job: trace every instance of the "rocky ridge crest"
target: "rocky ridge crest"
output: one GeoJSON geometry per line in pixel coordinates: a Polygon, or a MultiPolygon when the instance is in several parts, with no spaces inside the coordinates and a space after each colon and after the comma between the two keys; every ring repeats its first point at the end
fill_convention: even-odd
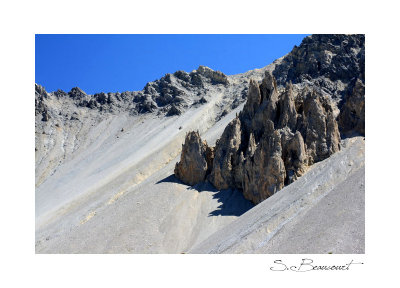
{"type": "Polygon", "coordinates": [[[365,131],[363,126],[365,105],[364,101],[365,97],[365,35],[361,34],[348,35],[346,34],[327,34],[319,35],[317,34],[306,37],[299,46],[295,46],[291,52],[275,67],[273,73],[277,80],[278,85],[285,86],[287,82],[291,82],[302,87],[307,86],[313,89],[319,89],[322,93],[326,93],[334,102],[336,106],[340,111],[339,120],[339,126],[341,131],[345,136],[355,134],[364,135],[365,131]]]}
{"type": "Polygon", "coordinates": [[[44,98],[54,97],[59,100],[71,101],[78,108],[87,108],[91,110],[97,110],[101,112],[118,113],[126,111],[133,115],[156,112],[165,114],[167,116],[180,115],[182,112],[193,104],[203,104],[202,100],[207,93],[207,87],[221,85],[225,86],[229,85],[228,77],[220,71],[216,71],[204,66],[199,66],[198,69],[188,73],[184,71],[178,71],[172,74],[167,74],[163,77],[157,80],[147,83],[141,91],[109,93],[102,92],[91,95],[86,93],[78,87],[73,87],[69,93],[59,90],[48,94],[42,86],[35,84],[35,89],[36,93],[35,102],[36,115],[46,113],[42,121],[47,121],[49,114],[46,108],[44,98]],[[194,103],[189,99],[196,98],[198,101],[194,103]],[[193,97],[187,97],[187,95],[193,95],[193,97]]]}

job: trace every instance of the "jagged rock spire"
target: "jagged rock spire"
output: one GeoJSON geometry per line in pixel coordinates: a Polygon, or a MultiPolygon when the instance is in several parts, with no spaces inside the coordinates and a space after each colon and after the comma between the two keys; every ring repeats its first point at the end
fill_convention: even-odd
{"type": "Polygon", "coordinates": [[[202,141],[198,132],[193,131],[186,134],[185,142],[182,145],[182,150],[180,162],[176,163],[174,172],[176,177],[186,184],[193,185],[200,182],[204,181],[206,176],[210,171],[210,167],[212,166],[213,154],[213,149],[209,148],[206,141],[202,141]]]}
{"type": "Polygon", "coordinates": [[[243,109],[243,113],[246,117],[251,118],[255,115],[256,110],[259,108],[261,101],[261,92],[258,84],[255,80],[251,79],[249,83],[249,87],[247,101],[243,109]]]}

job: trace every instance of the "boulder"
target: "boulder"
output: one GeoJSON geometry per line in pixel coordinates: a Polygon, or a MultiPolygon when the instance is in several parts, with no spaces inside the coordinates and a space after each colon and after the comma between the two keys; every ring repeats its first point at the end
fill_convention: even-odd
{"type": "Polygon", "coordinates": [[[178,109],[175,105],[171,105],[171,106],[166,115],[167,116],[173,116],[180,115],[182,114],[181,110],[178,109]]]}
{"type": "Polygon", "coordinates": [[[86,97],[88,95],[85,92],[78,87],[74,87],[74,89],[73,87],[69,93],[68,91],[68,95],[73,99],[78,99],[78,100],[86,97]]]}
{"type": "Polygon", "coordinates": [[[227,76],[223,73],[219,71],[215,71],[205,66],[201,66],[201,64],[196,71],[199,74],[209,79],[212,83],[213,84],[219,84],[228,85],[229,83],[227,76]]]}

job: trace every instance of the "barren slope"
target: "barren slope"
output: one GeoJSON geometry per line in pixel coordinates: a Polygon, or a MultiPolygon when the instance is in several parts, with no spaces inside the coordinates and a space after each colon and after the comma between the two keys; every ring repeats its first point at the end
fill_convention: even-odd
{"type": "Polygon", "coordinates": [[[36,212],[36,252],[43,253],[177,253],[182,252],[228,223],[252,206],[240,193],[232,191],[218,192],[210,186],[200,187],[201,193],[182,184],[172,176],[175,163],[179,158],[180,149],[186,132],[192,130],[199,130],[210,143],[215,142],[227,124],[243,106],[243,104],[221,118],[221,114],[226,96],[220,91],[211,90],[207,103],[190,108],[180,116],[162,117],[152,114],[133,116],[125,114],[109,115],[98,122],[89,117],[82,121],[80,132],[76,133],[75,127],[70,130],[52,126],[48,127],[50,136],[40,134],[39,137],[48,137],[52,140],[51,152],[42,156],[37,163],[36,212]],[[223,202],[233,210],[224,216],[217,213],[221,197],[230,198],[229,203],[223,202]],[[48,163],[66,155],[48,176],[45,172],[48,163]],[[69,133],[73,134],[78,145],[66,146],[63,137],[69,138],[69,133]],[[70,155],[64,152],[67,148],[73,149],[70,155]]]}
{"type": "Polygon", "coordinates": [[[302,177],[257,206],[244,199],[242,192],[235,190],[217,190],[206,181],[190,188],[172,175],[187,131],[198,130],[201,137],[213,146],[226,127],[242,109],[248,95],[250,78],[260,83],[266,70],[273,72],[283,86],[286,80],[294,81],[294,86],[316,89],[334,100],[335,117],[350,127],[341,126],[348,135],[364,130],[364,37],[360,35],[317,35],[307,38],[288,55],[263,68],[236,75],[227,76],[222,73],[203,66],[191,72],[177,71],[147,84],[142,91],[88,95],[75,86],[70,92],[58,91],[48,93],[39,85],[35,85],[35,178],[35,228],[37,253],[180,253],[190,251],[196,253],[255,253],[332,252],[336,253],[364,251],[363,177],[364,157],[363,139],[350,140],[348,147],[315,166],[302,177]],[[322,220],[319,216],[323,212],[330,216],[322,220]],[[310,65],[296,65],[303,60],[310,65]],[[290,243],[293,237],[297,239],[296,244],[290,243]]]}
{"type": "Polygon", "coordinates": [[[270,253],[274,254],[285,253],[365,253],[364,232],[365,219],[364,214],[364,184],[365,178],[364,143],[363,136],[344,140],[344,148],[327,159],[314,165],[306,174],[293,183],[250,210],[228,225],[191,249],[190,253],[270,253]]]}

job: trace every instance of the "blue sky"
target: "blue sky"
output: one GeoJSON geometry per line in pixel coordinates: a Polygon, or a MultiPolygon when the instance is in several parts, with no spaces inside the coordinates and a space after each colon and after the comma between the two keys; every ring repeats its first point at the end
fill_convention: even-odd
{"type": "Polygon", "coordinates": [[[147,82],[159,79],[167,73],[172,73],[178,70],[191,71],[202,65],[221,71],[228,75],[245,72],[252,69],[264,67],[276,59],[290,52],[295,45],[299,45],[306,34],[291,35],[127,35],[58,35],[36,34],[35,39],[35,82],[45,87],[48,92],[60,89],[68,92],[73,87],[78,86],[87,93],[92,94],[99,92],[117,92],[141,90],[147,82]]]}

